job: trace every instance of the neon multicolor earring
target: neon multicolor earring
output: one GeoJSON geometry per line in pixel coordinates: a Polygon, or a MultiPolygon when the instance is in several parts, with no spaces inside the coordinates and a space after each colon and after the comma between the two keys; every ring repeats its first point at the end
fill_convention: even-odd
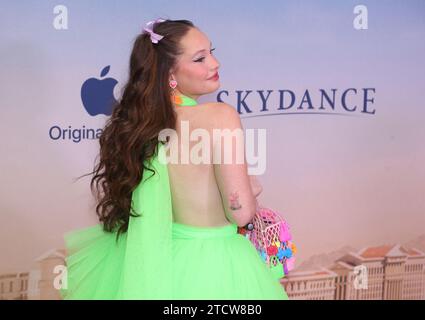
{"type": "Polygon", "coordinates": [[[171,80],[170,80],[169,84],[170,86],[173,90],[173,95],[172,99],[174,103],[179,104],[181,103],[181,101],[178,96],[176,98],[176,94],[174,90],[177,86],[177,81],[173,79],[171,80]]]}
{"type": "Polygon", "coordinates": [[[177,85],[177,81],[173,79],[171,80],[170,80],[169,84],[172,89],[175,89],[177,85]]]}
{"type": "Polygon", "coordinates": [[[177,85],[177,81],[173,79],[169,81],[169,86],[173,89],[172,92],[172,101],[178,106],[195,106],[198,104],[196,100],[192,98],[182,94],[175,95],[175,89],[177,85]]]}

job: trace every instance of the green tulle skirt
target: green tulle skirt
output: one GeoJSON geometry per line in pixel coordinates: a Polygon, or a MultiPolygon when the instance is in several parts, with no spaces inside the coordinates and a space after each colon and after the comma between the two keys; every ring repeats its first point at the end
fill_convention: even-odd
{"type": "Polygon", "coordinates": [[[172,206],[167,167],[161,160],[164,152],[160,144],[159,153],[145,164],[155,170],[155,175],[151,176],[145,171],[141,182],[133,192],[132,199],[136,211],[141,213],[141,217],[130,217],[128,230],[116,240],[116,234],[103,231],[101,224],[67,233],[64,237],[67,254],[66,259],[67,273],[60,292],[63,299],[193,299],[197,300],[210,299],[289,299],[279,280],[261,259],[255,248],[247,238],[237,232],[237,224],[232,224],[216,227],[198,227],[172,222],[172,206]]]}
{"type": "Polygon", "coordinates": [[[266,266],[253,246],[248,239],[237,233],[237,224],[232,224],[225,226],[211,228],[197,227],[174,223],[173,228],[173,273],[174,299],[288,299],[283,287],[266,266]]]}

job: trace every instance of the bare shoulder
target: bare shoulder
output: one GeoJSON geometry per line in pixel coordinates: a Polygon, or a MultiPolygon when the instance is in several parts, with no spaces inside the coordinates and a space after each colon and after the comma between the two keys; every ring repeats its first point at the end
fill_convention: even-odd
{"type": "Polygon", "coordinates": [[[236,109],[232,106],[226,103],[220,102],[214,102],[210,103],[206,103],[204,107],[206,112],[208,122],[215,127],[229,127],[240,126],[240,118],[239,114],[236,109]]]}
{"type": "Polygon", "coordinates": [[[239,115],[237,111],[234,107],[229,104],[222,102],[210,102],[212,103],[207,103],[209,109],[210,109],[217,114],[225,114],[229,115],[231,114],[239,116],[239,115]]]}

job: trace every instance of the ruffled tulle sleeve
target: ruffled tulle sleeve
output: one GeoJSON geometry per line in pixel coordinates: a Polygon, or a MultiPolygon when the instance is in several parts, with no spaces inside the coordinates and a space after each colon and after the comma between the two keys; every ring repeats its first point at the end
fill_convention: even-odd
{"type": "Polygon", "coordinates": [[[143,216],[135,218],[131,217],[128,231],[126,251],[122,276],[122,284],[119,296],[125,299],[171,299],[172,295],[171,255],[172,215],[172,203],[167,165],[163,162],[165,155],[163,146],[160,142],[156,158],[152,158],[152,165],[156,172],[153,176],[150,171],[145,170],[142,182],[133,193],[134,209],[143,216]]]}
{"type": "Polygon", "coordinates": [[[64,237],[68,254],[66,258],[67,272],[67,284],[60,292],[63,299],[171,299],[172,295],[171,258],[172,206],[168,172],[163,145],[159,143],[156,154],[144,165],[154,170],[155,174],[148,170],[144,170],[141,182],[132,193],[132,201],[134,210],[139,213],[140,217],[130,217],[128,230],[116,241],[116,233],[110,233],[103,231],[101,224],[67,233],[64,237]]]}

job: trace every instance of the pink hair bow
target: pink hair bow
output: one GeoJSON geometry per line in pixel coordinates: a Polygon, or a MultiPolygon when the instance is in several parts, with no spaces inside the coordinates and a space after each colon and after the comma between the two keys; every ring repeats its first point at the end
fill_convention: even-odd
{"type": "Polygon", "coordinates": [[[158,43],[164,36],[158,34],[154,32],[153,31],[153,27],[155,23],[157,23],[164,22],[165,20],[160,18],[155,20],[154,20],[147,23],[143,30],[148,31],[146,32],[150,33],[151,42],[154,43],[158,43]]]}

